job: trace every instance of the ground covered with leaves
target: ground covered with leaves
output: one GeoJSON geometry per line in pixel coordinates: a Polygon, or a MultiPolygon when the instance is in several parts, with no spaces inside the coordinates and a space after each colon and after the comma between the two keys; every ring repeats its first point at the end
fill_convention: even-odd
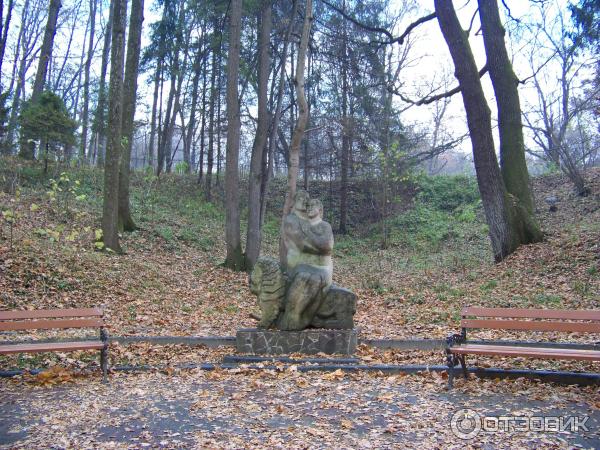
{"type": "MultiPolygon", "coordinates": [[[[56,367],[48,379],[2,381],[3,415],[15,407],[23,419],[13,436],[25,436],[14,444],[29,448],[42,445],[35,436],[67,439],[57,446],[93,447],[96,440],[121,446],[160,445],[178,447],[177,438],[194,447],[265,445],[338,442],[339,447],[412,445],[429,447],[452,441],[447,416],[466,401],[479,402],[483,412],[497,401],[507,410],[535,393],[554,392],[531,412],[590,402],[590,388],[563,388],[504,382],[498,384],[472,379],[456,392],[471,392],[464,401],[442,391],[446,381],[428,377],[398,377],[344,376],[324,382],[326,375],[274,374],[266,375],[213,374],[173,369],[181,363],[218,362],[234,349],[142,344],[110,345],[111,365],[154,365],[168,368],[168,384],[161,374],[115,375],[108,388],[88,378],[72,380],[83,369],[97,371],[97,352],[19,355],[0,358],[0,369],[56,367]],[[159,418],[170,413],[153,401],[161,398],[183,416],[193,417],[191,428],[179,431],[159,418]],[[145,414],[134,408],[137,400],[159,421],[129,437],[125,423],[137,414],[141,428],[145,414]],[[204,402],[221,406],[223,419],[208,425],[199,419],[218,415],[204,402]],[[47,421],[36,415],[36,406],[49,399],[52,405],[47,421]],[[110,402],[118,388],[124,390],[118,405],[110,402]],[[378,400],[380,383],[383,395],[392,395],[390,402],[378,400]],[[61,384],[65,387],[38,388],[38,384],[61,384]],[[345,427],[339,420],[347,416],[351,424],[345,427]],[[283,397],[285,391],[294,392],[290,400],[283,397]],[[375,419],[377,407],[386,415],[375,419]],[[421,417],[428,425],[413,425],[421,417]],[[317,395],[320,407],[307,394],[317,395]],[[81,414],[82,403],[90,414],[81,414]]],[[[1,310],[83,307],[104,307],[112,336],[232,336],[239,327],[252,327],[257,322],[249,316],[260,312],[247,287],[247,274],[230,272],[219,265],[224,260],[223,209],[205,202],[195,179],[174,175],[157,178],[139,173],[133,175],[132,202],[139,231],[122,235],[125,254],[118,256],[99,251],[95,243],[100,223],[102,173],[94,169],[54,169],[44,177],[38,167],[0,159],[0,212],[0,306],[1,310]]],[[[600,170],[587,173],[592,195],[582,198],[575,196],[566,178],[555,174],[533,179],[537,216],[546,234],[545,242],[523,247],[500,264],[493,264],[480,204],[468,196],[449,207],[428,187],[407,189],[397,216],[387,218],[385,240],[379,233],[380,223],[364,224],[349,236],[336,236],[334,282],[358,293],[357,323],[362,338],[444,338],[459,328],[460,310],[465,305],[517,307],[598,309],[600,302],[600,170]],[[558,211],[550,212],[544,199],[552,195],[558,199],[558,211]]],[[[407,351],[377,349],[362,345],[357,355],[363,364],[444,364],[442,351],[407,351]]],[[[482,367],[525,367],[600,372],[599,363],[490,359],[481,357],[470,361],[482,367]]],[[[263,254],[277,254],[278,208],[272,207],[265,224],[263,254]]],[[[2,334],[2,340],[74,337],[79,331],[2,334]]],[[[545,335],[545,339],[597,343],[597,335],[545,335]]],[[[479,337],[535,339],[542,336],[480,332],[479,337]]],[[[563,446],[562,435],[538,436],[540,444],[563,446]]],[[[528,442],[530,436],[516,433],[514,443],[528,442]]],[[[456,199],[471,188],[460,185],[456,199]]],[[[485,435],[496,447],[501,438],[485,435]]],[[[599,400],[594,396],[590,406],[596,412],[599,400]]]]}
{"type": "Polygon", "coordinates": [[[380,374],[345,374],[338,372],[319,374],[301,374],[292,368],[284,371],[189,371],[127,375],[114,374],[108,386],[90,378],[65,380],[67,373],[63,374],[62,383],[54,385],[47,379],[28,377],[0,384],[0,444],[13,448],[312,448],[524,448],[592,448],[600,446],[600,395],[596,388],[560,387],[517,380],[505,381],[459,380],[454,390],[446,392],[444,377],[437,373],[426,373],[416,376],[384,376],[380,374]],[[483,417],[574,417],[586,427],[540,432],[532,422],[527,427],[516,422],[506,431],[496,431],[491,424],[466,440],[457,437],[453,429],[469,433],[473,429],[457,420],[464,408],[483,417]]]}

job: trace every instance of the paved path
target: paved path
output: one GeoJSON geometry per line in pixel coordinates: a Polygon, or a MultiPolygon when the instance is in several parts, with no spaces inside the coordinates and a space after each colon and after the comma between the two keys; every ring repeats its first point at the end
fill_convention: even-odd
{"type": "Polygon", "coordinates": [[[445,391],[445,380],[438,375],[381,377],[364,375],[277,373],[238,373],[187,371],[171,375],[159,374],[112,375],[110,385],[104,385],[93,377],[52,387],[43,387],[0,380],[0,447],[8,448],[276,448],[462,448],[469,443],[488,448],[565,448],[577,445],[587,448],[600,448],[600,396],[592,388],[558,387],[554,385],[522,382],[461,381],[452,392],[445,391]],[[584,424],[588,430],[576,432],[480,432],[473,440],[462,441],[451,431],[451,416],[462,408],[472,409],[483,416],[503,415],[522,416],[566,416],[589,417],[584,424]]]}

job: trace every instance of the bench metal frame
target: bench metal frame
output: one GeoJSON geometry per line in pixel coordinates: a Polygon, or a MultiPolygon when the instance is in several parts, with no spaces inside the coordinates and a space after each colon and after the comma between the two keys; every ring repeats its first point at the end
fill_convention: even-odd
{"type": "Polygon", "coordinates": [[[104,313],[102,309],[96,308],[83,308],[79,309],[63,309],[20,311],[0,311],[0,331],[17,331],[43,329],[99,328],[99,340],[73,340],[58,342],[36,341],[25,343],[4,342],[0,343],[0,354],[33,353],[85,350],[100,350],[100,364],[103,376],[103,381],[107,383],[108,361],[108,351],[109,337],[104,320],[104,313]]]}
{"type": "Polygon", "coordinates": [[[569,343],[559,344],[548,342],[515,341],[501,342],[481,340],[467,341],[467,329],[486,329],[555,332],[600,333],[600,310],[563,310],[541,309],[503,308],[464,307],[461,316],[461,333],[449,336],[446,341],[446,359],[448,370],[448,388],[452,389],[456,368],[460,364],[464,377],[469,377],[465,358],[467,354],[491,356],[506,356],[550,359],[600,361],[600,352],[599,343],[586,345],[569,343]]]}

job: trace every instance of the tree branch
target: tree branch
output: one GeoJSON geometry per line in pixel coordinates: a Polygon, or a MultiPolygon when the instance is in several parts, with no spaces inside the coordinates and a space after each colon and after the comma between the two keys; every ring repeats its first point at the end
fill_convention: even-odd
{"type": "MultiPolygon", "coordinates": [[[[460,92],[462,87],[458,86],[446,92],[432,96],[425,97],[421,99],[417,100],[413,100],[406,97],[394,89],[389,90],[394,94],[398,95],[401,99],[403,101],[410,104],[418,106],[430,104],[441,99],[450,97],[460,92]]],[[[480,79],[488,70],[487,63],[479,72],[480,79]]]]}
{"type": "Polygon", "coordinates": [[[401,45],[412,30],[421,24],[436,18],[436,14],[432,13],[426,16],[420,18],[408,25],[404,32],[400,36],[396,37],[388,30],[384,28],[370,26],[358,20],[354,17],[348,14],[342,9],[326,0],[321,0],[323,4],[332,9],[357,26],[369,32],[383,34],[389,39],[386,41],[374,41],[374,43],[383,44],[387,45],[397,43],[401,45]]]}

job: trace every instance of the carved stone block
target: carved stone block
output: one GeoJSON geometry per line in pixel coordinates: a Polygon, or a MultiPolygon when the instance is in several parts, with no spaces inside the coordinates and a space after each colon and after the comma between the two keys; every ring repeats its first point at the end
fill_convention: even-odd
{"type": "Polygon", "coordinates": [[[300,331],[289,331],[254,329],[239,329],[236,335],[236,346],[239,353],[274,355],[297,353],[310,354],[317,354],[317,353],[350,355],[355,353],[358,339],[358,329],[341,330],[329,329],[307,329],[300,331]]]}

